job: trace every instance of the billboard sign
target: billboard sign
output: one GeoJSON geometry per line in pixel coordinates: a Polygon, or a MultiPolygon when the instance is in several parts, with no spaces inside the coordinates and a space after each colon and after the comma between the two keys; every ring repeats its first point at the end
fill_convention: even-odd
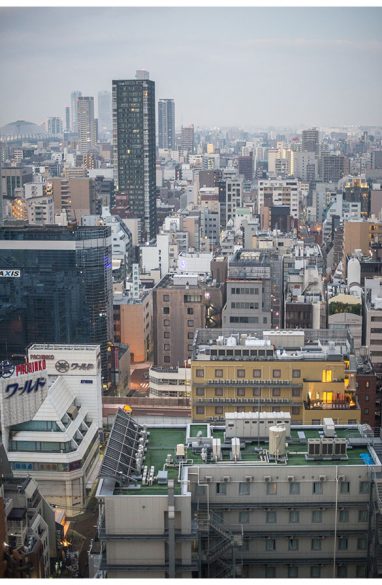
{"type": "Polygon", "coordinates": [[[3,427],[7,427],[32,420],[47,396],[48,392],[48,379],[46,370],[30,373],[0,379],[0,400],[1,422],[3,427]]]}

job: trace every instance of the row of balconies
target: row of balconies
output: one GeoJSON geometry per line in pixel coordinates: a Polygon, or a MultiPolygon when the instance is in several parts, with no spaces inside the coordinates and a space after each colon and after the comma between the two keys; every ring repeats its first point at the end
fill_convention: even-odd
{"type": "Polygon", "coordinates": [[[243,404],[241,403],[254,405],[261,404],[280,404],[298,406],[298,405],[302,406],[302,401],[295,401],[288,399],[271,399],[252,397],[254,398],[227,398],[223,397],[201,398],[194,398],[194,402],[199,404],[218,403],[229,404],[236,403],[243,404]]]}
{"type": "Polygon", "coordinates": [[[266,387],[270,386],[297,387],[301,388],[304,385],[300,382],[297,382],[278,379],[279,380],[263,380],[262,378],[258,380],[250,379],[252,380],[246,379],[229,380],[227,379],[211,379],[204,382],[200,382],[194,379],[194,383],[200,385],[226,385],[230,386],[235,385],[258,386],[262,386],[266,387]]]}

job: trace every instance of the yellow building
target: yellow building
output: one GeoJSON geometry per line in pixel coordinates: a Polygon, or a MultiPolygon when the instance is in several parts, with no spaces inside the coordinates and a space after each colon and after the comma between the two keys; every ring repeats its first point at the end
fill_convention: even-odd
{"type": "Polygon", "coordinates": [[[329,339],[329,336],[339,336],[339,332],[327,331],[276,331],[236,332],[225,337],[222,330],[199,330],[195,341],[191,365],[192,391],[192,421],[223,421],[225,412],[290,412],[293,424],[322,424],[323,418],[330,417],[338,424],[357,424],[360,420],[360,409],[355,397],[355,384],[347,369],[348,361],[343,356],[351,353],[351,339],[329,339]]]}

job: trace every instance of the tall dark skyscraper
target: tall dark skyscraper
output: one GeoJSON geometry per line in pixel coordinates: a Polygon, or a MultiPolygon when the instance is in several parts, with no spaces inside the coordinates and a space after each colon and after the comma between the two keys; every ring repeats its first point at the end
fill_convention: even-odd
{"type": "Polygon", "coordinates": [[[175,150],[175,103],[173,99],[160,99],[158,102],[158,147],[161,148],[175,150]]]}
{"type": "Polygon", "coordinates": [[[131,80],[113,80],[112,85],[113,127],[113,150],[115,181],[117,190],[127,196],[128,204],[132,217],[140,218],[142,223],[142,243],[155,239],[157,230],[156,193],[156,150],[155,127],[155,83],[146,78],[131,80]]]}
{"type": "Polygon", "coordinates": [[[85,343],[101,345],[102,372],[103,380],[107,380],[107,342],[112,340],[112,275],[111,228],[107,226],[91,227],[32,226],[16,222],[0,228],[0,361],[16,354],[24,354],[26,346],[32,343],[85,343]]]}
{"type": "Polygon", "coordinates": [[[319,156],[319,132],[317,128],[313,128],[306,130],[302,131],[302,151],[312,152],[319,156]]]}

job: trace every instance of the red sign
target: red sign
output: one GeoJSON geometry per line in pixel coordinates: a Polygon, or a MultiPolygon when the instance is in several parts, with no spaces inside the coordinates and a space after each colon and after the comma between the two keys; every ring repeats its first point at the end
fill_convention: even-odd
{"type": "Polygon", "coordinates": [[[31,362],[27,362],[23,364],[16,365],[15,370],[15,374],[16,376],[41,371],[46,369],[46,360],[44,359],[42,360],[31,362]]]}

